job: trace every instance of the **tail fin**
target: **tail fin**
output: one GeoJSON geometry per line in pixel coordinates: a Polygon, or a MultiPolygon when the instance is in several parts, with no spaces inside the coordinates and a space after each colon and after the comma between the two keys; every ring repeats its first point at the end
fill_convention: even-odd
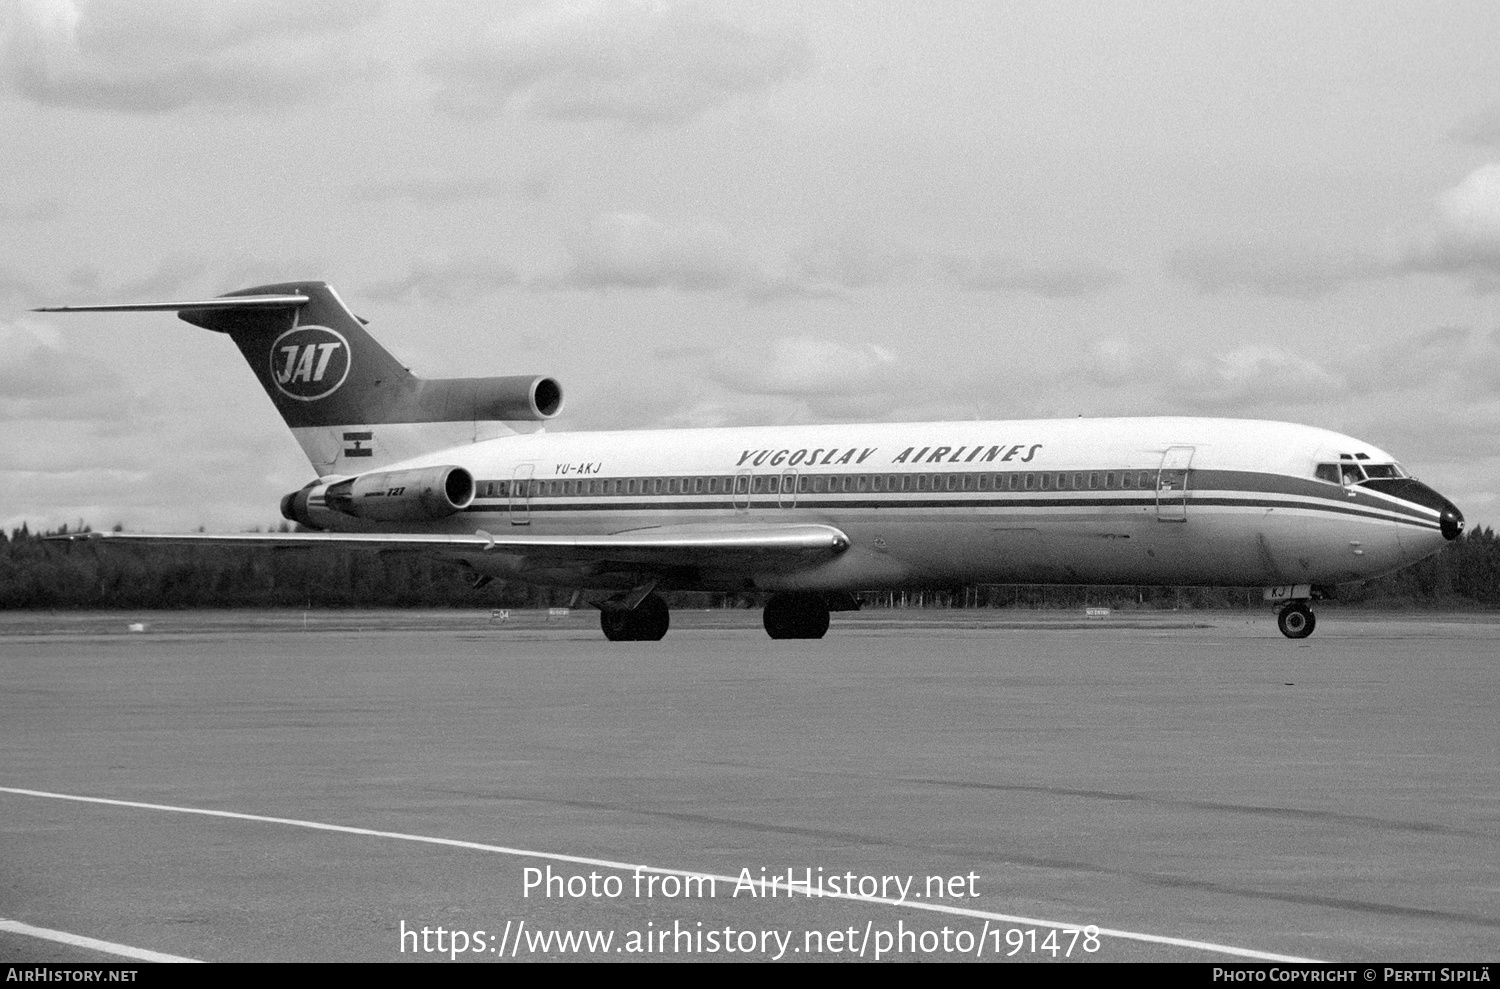
{"type": "Polygon", "coordinates": [[[534,376],[450,379],[418,379],[371,336],[328,284],[313,281],[260,286],[206,301],[46,308],[38,311],[177,311],[183,321],[230,336],[320,475],[359,473],[424,453],[506,433],[504,421],[552,419],[561,409],[563,392],[554,379],[534,376]]]}

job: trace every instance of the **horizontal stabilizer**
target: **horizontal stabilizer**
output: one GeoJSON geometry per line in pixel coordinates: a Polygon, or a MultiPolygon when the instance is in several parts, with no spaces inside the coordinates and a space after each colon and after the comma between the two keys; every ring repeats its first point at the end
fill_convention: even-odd
{"type": "Polygon", "coordinates": [[[255,309],[299,307],[310,301],[308,296],[297,294],[276,294],[223,297],[197,301],[58,306],[42,307],[31,310],[37,312],[105,312],[255,309]]]}

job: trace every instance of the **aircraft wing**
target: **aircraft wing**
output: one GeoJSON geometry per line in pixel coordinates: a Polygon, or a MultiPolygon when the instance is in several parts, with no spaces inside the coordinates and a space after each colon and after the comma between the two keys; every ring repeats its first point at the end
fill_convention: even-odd
{"type": "Polygon", "coordinates": [[[568,535],[504,532],[497,535],[480,530],[470,534],[380,533],[329,533],[147,534],[115,532],[66,533],[45,538],[55,541],[126,545],[146,544],[233,547],[307,548],[320,546],[393,552],[432,552],[451,557],[474,558],[493,553],[517,558],[512,569],[522,574],[535,571],[593,573],[622,570],[646,574],[685,568],[719,568],[753,563],[783,572],[813,565],[842,552],[849,544],[848,536],[833,526],[811,524],[778,525],[772,524],[663,526],[592,535],[568,535]]]}

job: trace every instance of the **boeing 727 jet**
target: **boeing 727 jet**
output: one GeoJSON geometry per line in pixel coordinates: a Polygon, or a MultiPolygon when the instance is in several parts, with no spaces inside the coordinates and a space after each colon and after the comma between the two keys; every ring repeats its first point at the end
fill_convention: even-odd
{"type": "Polygon", "coordinates": [[[1279,629],[1291,639],[1308,636],[1316,625],[1310,603],[1333,584],[1366,580],[1421,560],[1463,533],[1460,510],[1378,447],[1328,430],[1279,422],[1177,417],[951,422],[518,434],[508,423],[551,420],[564,404],[557,381],[539,376],[423,380],[415,376],[375,341],[330,286],[318,281],[261,286],[201,301],[45,308],[37,311],[172,311],[191,324],[225,334],[237,346],[307,455],[318,478],[282,499],[281,513],[303,531],[222,535],[72,534],[90,540],[286,546],[312,543],[432,553],[469,570],[478,584],[496,578],[574,589],[592,598],[610,640],[657,640],[669,630],[668,589],[769,593],[762,620],[772,638],[821,638],[832,611],[858,608],[854,593],[941,583],[1260,586],[1267,601],[1280,602],[1279,629]]]}

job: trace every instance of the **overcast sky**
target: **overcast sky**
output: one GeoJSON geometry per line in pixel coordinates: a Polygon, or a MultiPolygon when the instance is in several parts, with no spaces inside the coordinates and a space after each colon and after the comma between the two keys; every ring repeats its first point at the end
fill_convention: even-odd
{"type": "Polygon", "coordinates": [[[24,311],[45,304],[196,298],[277,280],[325,278],[419,376],[551,373],[563,383],[568,407],[550,429],[1166,414],[1275,418],[1334,428],[1389,450],[1481,524],[1500,525],[1500,3],[1288,2],[489,2],[401,0],[0,0],[0,525],[235,530],[278,522],[277,498],[314,474],[228,339],[161,314],[47,316],[24,311]]]}

